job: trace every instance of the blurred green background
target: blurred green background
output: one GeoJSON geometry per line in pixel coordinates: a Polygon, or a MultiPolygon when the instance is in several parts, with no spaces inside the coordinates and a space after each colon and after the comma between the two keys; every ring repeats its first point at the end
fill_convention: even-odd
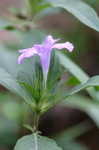
{"type": "MultiPolygon", "coordinates": [[[[41,41],[41,33],[44,32],[54,35],[56,37],[60,37],[64,41],[71,41],[75,45],[75,49],[73,53],[67,55],[90,75],[90,76],[99,74],[99,34],[95,31],[89,28],[82,24],[76,19],[71,15],[62,9],[55,9],[49,8],[39,12],[38,14],[35,14],[37,10],[35,10],[33,20],[26,20],[26,14],[28,10],[26,8],[26,0],[0,0],[0,58],[0,65],[2,65],[2,60],[6,63],[3,64],[4,67],[8,61],[6,62],[7,59],[9,59],[9,55],[6,53],[2,53],[8,50],[9,52],[16,51],[20,48],[32,47],[33,42],[37,41],[41,41]]],[[[71,103],[64,105],[59,105],[52,109],[41,117],[39,128],[43,135],[55,138],[58,143],[63,146],[63,150],[99,150],[99,131],[96,119],[97,120],[99,121],[99,113],[98,109],[93,105],[91,105],[88,111],[84,111],[84,110],[81,106],[88,105],[82,102],[84,101],[91,100],[89,96],[86,92],[81,92],[80,95],[76,95],[68,99],[71,103]],[[82,105],[78,103],[81,99],[82,105]],[[95,119],[92,119],[91,114],[95,119]],[[75,100],[75,102],[72,101],[75,100]]],[[[12,150],[18,138],[26,134],[31,133],[22,126],[28,123],[32,125],[31,117],[33,117],[32,113],[23,101],[17,96],[7,91],[4,87],[0,86],[0,150],[12,150]]],[[[95,0],[84,0],[88,3],[99,13],[99,2],[95,0]]],[[[68,86],[72,86],[78,83],[78,81],[66,72],[65,75],[67,78],[70,77],[70,81],[68,82],[68,86]]],[[[41,3],[39,1],[38,5],[41,3]]],[[[33,2],[35,7],[34,0],[33,2]]]]}

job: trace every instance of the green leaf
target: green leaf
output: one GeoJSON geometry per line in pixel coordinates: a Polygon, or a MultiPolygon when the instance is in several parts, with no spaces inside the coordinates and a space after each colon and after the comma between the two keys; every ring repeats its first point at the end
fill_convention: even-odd
{"type": "MultiPolygon", "coordinates": [[[[84,71],[71,60],[65,55],[58,51],[56,52],[58,53],[56,53],[60,61],[60,64],[63,65],[64,68],[74,76],[82,83],[84,83],[88,81],[89,77],[84,71]]],[[[97,93],[95,89],[93,87],[91,88],[86,89],[90,96],[95,99],[99,100],[98,96],[97,98],[97,93]]]]}
{"type": "MultiPolygon", "coordinates": [[[[78,124],[72,126],[74,127],[70,127],[61,132],[57,134],[54,138],[57,142],[58,144],[58,140],[60,142],[64,141],[64,142],[68,141],[66,142],[71,141],[72,141],[81,136],[92,129],[92,125],[89,125],[91,124],[87,121],[83,121],[78,124]]],[[[68,106],[70,107],[70,105],[67,105],[68,106]]],[[[64,144],[66,147],[65,143],[64,144]]],[[[66,105],[66,103],[64,104],[66,105]]],[[[76,99],[76,96],[75,97],[76,99]]]]}
{"type": "Polygon", "coordinates": [[[18,73],[17,79],[18,79],[20,86],[26,90],[29,94],[31,98],[31,99],[35,99],[37,103],[40,100],[44,87],[43,73],[42,70],[38,56],[36,57],[35,55],[34,57],[26,61],[25,60],[23,65],[22,63],[20,66],[21,67],[19,72],[18,73]]]}
{"type": "Polygon", "coordinates": [[[30,99],[27,93],[22,89],[15,78],[10,74],[6,71],[4,69],[0,68],[0,84],[2,85],[9,90],[14,93],[17,94],[26,101],[28,100],[28,104],[30,99]]]}
{"type": "Polygon", "coordinates": [[[81,110],[82,111],[86,112],[95,122],[98,127],[99,127],[99,103],[98,105],[97,101],[93,101],[89,98],[85,96],[80,95],[76,94],[78,95],[74,95],[67,98],[65,99],[67,100],[63,101],[63,106],[66,105],[70,107],[76,108],[81,110]]]}
{"type": "Polygon", "coordinates": [[[67,58],[69,57],[65,55],[58,51],[56,51],[56,53],[60,61],[60,64],[63,65],[64,69],[65,67],[67,71],[68,71],[74,76],[81,82],[84,82],[88,80],[89,78],[89,76],[78,66],[69,58],[67,58]]]}
{"type": "Polygon", "coordinates": [[[0,46],[0,68],[3,68],[9,73],[13,76],[15,77],[18,70],[18,66],[19,66],[17,63],[18,53],[14,51],[7,50],[6,48],[1,45],[0,46]]]}
{"type": "Polygon", "coordinates": [[[89,124],[88,121],[84,121],[76,125],[74,125],[74,126],[67,129],[57,134],[54,138],[55,140],[59,145],[60,146],[64,149],[62,150],[88,150],[86,146],[77,142],[75,142],[75,139],[79,137],[92,129],[92,125],[89,124]]]}
{"type": "Polygon", "coordinates": [[[16,122],[12,120],[12,121],[1,115],[0,118],[0,141],[2,141],[0,145],[2,145],[0,146],[6,145],[10,146],[16,142],[17,138],[17,137],[16,133],[19,132],[19,127],[17,122],[16,124],[16,122]]]}
{"type": "Polygon", "coordinates": [[[24,66],[24,69],[23,66],[17,64],[18,53],[17,53],[13,51],[9,51],[5,49],[2,50],[1,48],[0,53],[0,84],[4,86],[6,88],[12,92],[15,92],[13,93],[17,94],[27,102],[29,103],[31,102],[31,98],[29,92],[27,91],[23,88],[22,87],[19,83],[17,77],[17,75],[20,70],[24,70],[28,72],[28,68],[30,67],[24,66]]]}
{"type": "Polygon", "coordinates": [[[20,96],[20,87],[16,81],[17,80],[13,78],[9,73],[4,70],[5,69],[0,68],[0,84],[12,91],[19,94],[20,96]]]}
{"type": "Polygon", "coordinates": [[[56,0],[58,1],[54,0],[52,1],[51,2],[52,6],[55,7],[60,7],[65,9],[72,14],[77,18],[83,23],[88,26],[96,30],[97,31],[99,31],[99,18],[97,14],[96,13],[93,8],[92,8],[86,3],[81,0],[56,0]]]}
{"type": "Polygon", "coordinates": [[[32,135],[25,136],[19,140],[18,141],[14,149],[15,150],[63,150],[59,147],[58,147],[55,141],[46,137],[45,137],[38,135],[36,133],[32,135]]]}
{"type": "Polygon", "coordinates": [[[20,118],[24,116],[22,115],[24,110],[23,111],[24,107],[23,109],[22,105],[18,104],[15,100],[15,95],[13,98],[11,94],[10,99],[9,101],[7,97],[6,99],[4,99],[4,102],[0,104],[1,105],[3,114],[10,120],[20,121],[18,120],[22,119],[20,118]],[[7,99],[7,102],[6,100],[7,99]]]}
{"type": "Polygon", "coordinates": [[[91,77],[88,81],[77,86],[76,86],[67,92],[68,97],[69,96],[74,94],[86,88],[95,86],[99,86],[99,76],[97,75],[98,76],[91,77]]]}
{"type": "Polygon", "coordinates": [[[45,2],[42,0],[27,0],[27,4],[28,10],[31,16],[33,16],[37,14],[41,11],[42,11],[47,8],[50,7],[50,4],[46,2],[45,2]]]}
{"type": "Polygon", "coordinates": [[[61,78],[62,73],[61,68],[61,66],[59,62],[58,58],[55,54],[53,50],[52,54],[50,66],[47,80],[47,88],[50,90],[56,89],[55,88],[59,82],[59,81],[61,78]]]}
{"type": "Polygon", "coordinates": [[[89,150],[84,144],[78,143],[74,141],[66,141],[65,137],[63,141],[58,141],[59,145],[62,146],[63,150],[89,150]]]}
{"type": "Polygon", "coordinates": [[[27,124],[22,125],[27,129],[31,131],[32,132],[33,132],[33,128],[29,125],[27,124]]]}
{"type": "Polygon", "coordinates": [[[93,5],[97,3],[95,2],[99,2],[96,0],[83,0],[89,4],[93,5]]]}

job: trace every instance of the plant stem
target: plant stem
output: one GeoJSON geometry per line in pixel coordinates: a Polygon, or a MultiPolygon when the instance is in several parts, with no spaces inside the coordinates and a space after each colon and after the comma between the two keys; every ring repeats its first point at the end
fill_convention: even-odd
{"type": "Polygon", "coordinates": [[[35,112],[34,117],[34,128],[33,126],[34,132],[37,132],[38,131],[38,127],[39,123],[40,115],[39,113],[35,112]]]}

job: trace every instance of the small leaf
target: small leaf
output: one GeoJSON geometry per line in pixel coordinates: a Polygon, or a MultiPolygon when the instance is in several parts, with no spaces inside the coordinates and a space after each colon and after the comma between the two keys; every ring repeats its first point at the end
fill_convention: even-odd
{"type": "Polygon", "coordinates": [[[81,0],[56,0],[58,1],[54,0],[52,1],[51,2],[52,6],[55,7],[60,7],[65,9],[77,18],[83,23],[88,26],[96,30],[97,31],[99,31],[99,18],[97,14],[96,13],[93,8],[92,8],[86,3],[81,0]]]}
{"type": "Polygon", "coordinates": [[[27,124],[22,125],[27,129],[31,131],[32,132],[33,132],[33,128],[29,125],[27,124]]]}
{"type": "Polygon", "coordinates": [[[14,149],[15,150],[63,150],[59,147],[58,147],[55,141],[46,137],[45,137],[38,135],[36,133],[32,135],[25,136],[19,140],[18,141],[14,149]]]}

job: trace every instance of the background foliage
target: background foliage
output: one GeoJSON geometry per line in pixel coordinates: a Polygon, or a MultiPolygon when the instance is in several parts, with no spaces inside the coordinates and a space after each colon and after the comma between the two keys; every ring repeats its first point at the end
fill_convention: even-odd
{"type": "MultiPolygon", "coordinates": [[[[63,96],[64,100],[57,106],[41,117],[39,128],[43,135],[47,135],[51,138],[56,140],[57,144],[49,139],[50,138],[43,139],[43,137],[35,137],[41,140],[39,147],[34,147],[35,150],[40,148],[44,149],[46,142],[50,145],[50,141],[53,149],[74,150],[85,150],[89,149],[96,150],[99,146],[98,140],[99,136],[98,132],[99,122],[99,77],[97,76],[90,79],[90,76],[99,74],[98,65],[99,65],[98,60],[99,55],[98,48],[98,38],[99,24],[99,18],[95,10],[98,12],[98,8],[99,2],[94,0],[52,0],[30,0],[14,1],[8,0],[10,1],[0,1],[0,13],[1,11],[0,23],[0,84],[4,86],[0,87],[1,92],[0,93],[0,139],[0,150],[9,150],[14,148],[17,139],[31,132],[23,127],[24,124],[32,124],[32,118],[35,116],[32,112],[24,102],[23,99],[30,105],[33,101],[33,109],[35,106],[33,96],[30,91],[31,87],[28,86],[32,77],[35,77],[36,68],[32,69],[32,63],[30,67],[31,60],[26,60],[25,64],[21,66],[17,65],[17,60],[18,54],[17,50],[22,48],[31,47],[34,43],[38,43],[42,42],[46,34],[51,34],[56,37],[59,37],[65,41],[71,41],[75,45],[75,49],[73,53],[69,54],[65,52],[64,53],[56,52],[56,56],[59,58],[59,62],[58,62],[56,62],[55,66],[50,68],[49,81],[48,85],[50,89],[55,84],[57,80],[56,76],[60,76],[62,71],[63,75],[62,82],[64,82],[64,86],[59,85],[60,87],[59,91],[63,91],[63,96]],[[17,82],[18,78],[24,87],[24,91],[22,88],[17,82]],[[60,74],[56,67],[60,61],[59,67],[61,67],[60,74]],[[13,92],[10,92],[4,88],[5,85],[9,90],[13,92]],[[61,119],[62,117],[61,124],[57,120],[61,119]],[[23,80],[25,80],[27,84],[23,84],[23,80]],[[80,91],[80,90],[87,88],[85,91],[80,91]],[[19,70],[22,73],[18,74],[19,70]],[[66,96],[71,95],[70,98],[66,96]],[[82,115],[82,111],[83,113],[83,118],[82,115]]],[[[24,149],[24,141],[21,149],[19,140],[19,147],[15,146],[15,150],[24,149]]],[[[35,89],[34,85],[37,85],[36,78],[34,78],[33,84],[31,85],[33,89],[35,89]]],[[[31,140],[26,140],[28,143],[25,145],[31,144],[31,140]]],[[[37,92],[34,97],[38,97],[37,92]]],[[[42,87],[42,82],[38,82],[41,83],[41,89],[42,87]]],[[[53,101],[50,101],[52,106],[53,101]]],[[[31,138],[31,134],[30,136],[26,138],[31,138]]],[[[53,100],[53,97],[49,98],[53,100]]],[[[35,92],[33,90],[33,95],[35,92]]]]}

